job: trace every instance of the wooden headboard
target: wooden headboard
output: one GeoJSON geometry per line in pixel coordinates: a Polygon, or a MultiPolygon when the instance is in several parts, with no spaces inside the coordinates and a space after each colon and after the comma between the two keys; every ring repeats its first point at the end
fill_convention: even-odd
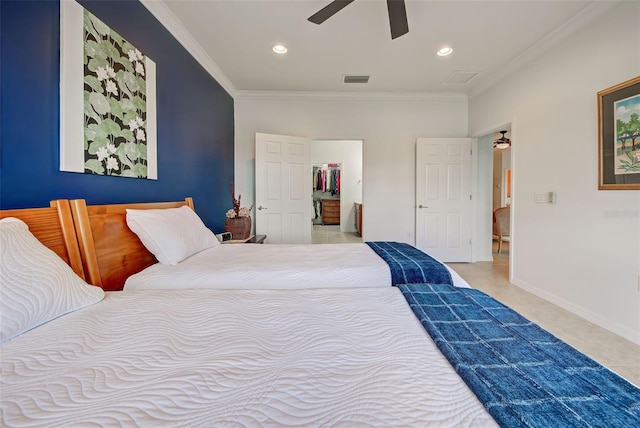
{"type": "Polygon", "coordinates": [[[87,282],[100,287],[107,291],[122,290],[124,283],[128,277],[157,262],[156,258],[144,246],[135,233],[130,230],[126,223],[126,209],[160,209],[175,208],[186,205],[194,210],[193,199],[187,196],[184,201],[101,205],[87,205],[84,199],[70,200],[71,209],[74,221],[87,282]]]}
{"type": "Polygon", "coordinates": [[[52,250],[68,264],[69,264],[78,276],[86,280],[70,207],[69,200],[55,200],[50,203],[51,207],[41,208],[15,209],[7,210],[0,210],[0,218],[13,217],[20,219],[28,225],[30,231],[39,241],[52,250]]]}

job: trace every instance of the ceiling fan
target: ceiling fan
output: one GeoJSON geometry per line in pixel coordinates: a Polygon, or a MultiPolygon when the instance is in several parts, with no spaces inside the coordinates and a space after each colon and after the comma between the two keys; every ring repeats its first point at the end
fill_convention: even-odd
{"type": "Polygon", "coordinates": [[[505,137],[505,134],[509,131],[505,130],[501,130],[503,131],[499,131],[502,136],[494,141],[494,148],[501,149],[505,149],[511,146],[511,139],[505,137]]]}
{"type": "MultiPolygon", "coordinates": [[[[387,0],[387,4],[391,34],[391,38],[394,39],[408,33],[408,24],[405,4],[404,0],[387,0]]],[[[320,24],[335,14],[354,1],[355,0],[334,0],[326,6],[307,19],[314,24],[320,24]]]]}

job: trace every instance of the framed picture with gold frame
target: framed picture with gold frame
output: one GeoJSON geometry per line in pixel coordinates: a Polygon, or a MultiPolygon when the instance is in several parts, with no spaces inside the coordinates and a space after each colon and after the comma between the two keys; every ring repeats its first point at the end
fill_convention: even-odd
{"type": "Polygon", "coordinates": [[[640,190],[640,76],[601,91],[597,92],[598,112],[598,158],[599,190],[640,190]]]}

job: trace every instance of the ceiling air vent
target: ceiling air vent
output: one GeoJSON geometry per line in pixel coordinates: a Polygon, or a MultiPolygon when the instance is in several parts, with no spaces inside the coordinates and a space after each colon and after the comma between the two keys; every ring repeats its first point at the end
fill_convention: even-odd
{"type": "Polygon", "coordinates": [[[469,82],[479,74],[478,72],[455,71],[446,79],[445,78],[444,84],[466,84],[469,82]]]}
{"type": "Polygon", "coordinates": [[[364,83],[364,84],[368,83],[370,76],[371,75],[343,75],[343,83],[364,83]]]}

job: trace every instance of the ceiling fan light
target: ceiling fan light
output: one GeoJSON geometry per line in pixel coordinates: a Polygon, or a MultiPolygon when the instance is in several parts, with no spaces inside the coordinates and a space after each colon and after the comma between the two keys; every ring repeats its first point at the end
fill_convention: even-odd
{"type": "Polygon", "coordinates": [[[500,130],[501,137],[495,140],[494,143],[494,148],[501,149],[505,149],[511,146],[511,140],[504,135],[509,131],[503,130],[501,132],[500,130]]]}
{"type": "Polygon", "coordinates": [[[273,53],[274,52],[278,54],[283,54],[287,52],[288,50],[288,49],[285,45],[281,44],[276,44],[272,46],[273,53]]]}
{"type": "Polygon", "coordinates": [[[449,47],[443,47],[437,51],[437,55],[440,56],[446,56],[450,55],[453,51],[453,49],[449,47]]]}

